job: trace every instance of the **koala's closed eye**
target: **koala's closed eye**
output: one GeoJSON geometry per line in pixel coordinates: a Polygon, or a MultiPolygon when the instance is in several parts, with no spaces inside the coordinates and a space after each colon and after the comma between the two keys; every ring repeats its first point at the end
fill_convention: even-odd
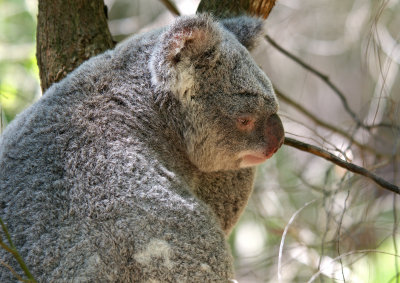
{"type": "Polygon", "coordinates": [[[242,115],[237,118],[236,119],[236,127],[241,131],[249,132],[253,130],[254,128],[256,119],[250,115],[242,115]]]}

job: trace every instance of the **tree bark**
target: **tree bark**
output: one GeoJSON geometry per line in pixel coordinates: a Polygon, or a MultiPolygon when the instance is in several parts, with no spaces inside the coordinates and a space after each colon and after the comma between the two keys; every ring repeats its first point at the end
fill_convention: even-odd
{"type": "Polygon", "coordinates": [[[271,11],[275,4],[276,0],[217,0],[219,1],[211,0],[202,0],[198,6],[197,13],[207,12],[212,14],[219,18],[224,18],[246,14],[261,17],[265,19],[269,16],[270,11],[271,11]]]}
{"type": "Polygon", "coordinates": [[[83,62],[91,57],[114,47],[114,43],[107,25],[106,12],[103,0],[96,0],[92,1],[84,0],[39,0],[39,6],[37,30],[37,58],[40,74],[41,86],[43,92],[55,82],[59,81],[83,62]]]}

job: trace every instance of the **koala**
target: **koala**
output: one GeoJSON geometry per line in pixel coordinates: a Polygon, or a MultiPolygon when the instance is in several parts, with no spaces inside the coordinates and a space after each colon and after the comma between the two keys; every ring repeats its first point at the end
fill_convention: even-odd
{"type": "MultiPolygon", "coordinates": [[[[38,282],[228,282],[234,278],[233,264],[226,238],[242,212],[252,191],[255,167],[272,156],[282,145],[284,137],[283,126],[277,114],[278,104],[270,81],[248,53],[259,37],[262,27],[262,20],[244,16],[218,21],[207,15],[179,17],[170,26],[133,37],[119,44],[116,48],[88,60],[62,80],[49,88],[41,99],[23,112],[5,129],[0,142],[0,216],[7,226],[14,243],[38,282]]],[[[0,248],[0,258],[20,274],[21,270],[9,253],[0,248]]],[[[0,263],[0,283],[16,280],[5,266],[0,263]]]]}

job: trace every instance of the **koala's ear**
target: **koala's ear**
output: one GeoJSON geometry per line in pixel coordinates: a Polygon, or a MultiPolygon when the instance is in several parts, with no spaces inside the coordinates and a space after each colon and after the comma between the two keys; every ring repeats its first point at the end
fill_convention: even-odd
{"type": "Polygon", "coordinates": [[[208,15],[199,15],[195,16],[178,18],[173,25],[168,28],[161,37],[159,44],[156,47],[150,58],[150,67],[152,78],[152,83],[159,89],[170,91],[180,96],[185,96],[190,95],[194,87],[194,75],[195,67],[205,65],[210,66],[216,58],[218,54],[218,47],[221,41],[221,29],[217,23],[208,15]]]}
{"type": "Polygon", "coordinates": [[[250,50],[254,47],[255,43],[262,33],[264,20],[263,19],[246,16],[241,16],[235,18],[225,19],[221,21],[221,22],[225,28],[235,35],[239,42],[243,45],[250,50]]]}

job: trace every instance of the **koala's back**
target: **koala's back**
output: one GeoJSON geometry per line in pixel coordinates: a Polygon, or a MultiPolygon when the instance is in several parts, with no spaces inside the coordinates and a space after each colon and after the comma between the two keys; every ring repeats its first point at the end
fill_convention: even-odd
{"type": "MultiPolygon", "coordinates": [[[[278,106],[271,82],[252,59],[248,51],[261,31],[262,21],[244,16],[218,22],[206,15],[178,18],[170,27],[131,38],[110,51],[91,59],[47,91],[43,98],[13,121],[5,131],[0,142],[0,215],[9,228],[11,236],[35,277],[42,282],[226,282],[233,277],[232,260],[225,239],[242,212],[251,193],[255,166],[272,156],[283,143],[284,131],[277,113],[278,106]]],[[[4,250],[0,248],[0,258],[22,273],[14,259],[4,250]]],[[[13,281],[11,272],[0,263],[0,283],[13,281]]]]}
{"type": "MultiPolygon", "coordinates": [[[[15,119],[5,131],[0,144],[0,216],[6,224],[16,245],[35,277],[40,281],[115,282],[141,282],[154,279],[164,282],[181,282],[204,280],[211,282],[224,282],[233,276],[231,258],[225,243],[223,233],[209,208],[190,193],[188,181],[166,168],[157,158],[159,152],[150,146],[149,135],[162,130],[163,124],[154,118],[154,110],[147,103],[152,93],[147,61],[159,31],[133,39],[115,50],[96,57],[85,63],[65,79],[51,88],[38,102],[15,119]]],[[[18,273],[23,274],[17,264],[8,253],[0,248],[0,258],[11,264],[18,273]]],[[[15,279],[9,270],[0,265],[0,282],[9,282],[15,279]]]]}
{"type": "MultiPolygon", "coordinates": [[[[74,239],[73,226],[74,219],[69,218],[69,190],[71,186],[66,178],[65,163],[65,148],[67,144],[67,140],[62,140],[61,136],[68,137],[71,141],[75,139],[70,118],[77,102],[85,96],[85,87],[79,86],[71,87],[73,78],[69,78],[53,86],[43,98],[15,118],[13,122],[7,127],[0,140],[0,216],[6,224],[16,245],[37,278],[50,278],[49,271],[57,267],[66,250],[74,246],[75,240],[68,242],[62,239],[64,235],[74,239]]],[[[0,270],[0,282],[10,282],[11,278],[15,279],[9,271],[3,267],[0,270]]],[[[17,267],[16,263],[9,254],[0,249],[0,256],[17,267]]],[[[15,268],[21,274],[20,268],[15,268]]]]}

